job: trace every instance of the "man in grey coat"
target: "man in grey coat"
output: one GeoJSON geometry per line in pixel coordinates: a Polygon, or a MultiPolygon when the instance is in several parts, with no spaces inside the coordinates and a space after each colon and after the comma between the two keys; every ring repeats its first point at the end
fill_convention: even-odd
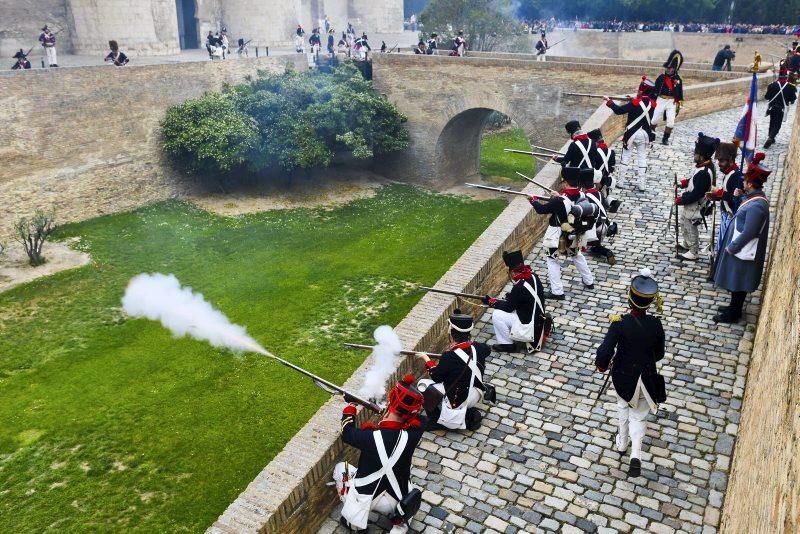
{"type": "Polygon", "coordinates": [[[724,236],[722,246],[725,252],[720,254],[715,272],[714,281],[715,285],[731,292],[730,306],[720,307],[719,313],[712,318],[716,323],[737,323],[741,317],[743,305],[747,294],[757,289],[762,278],[767,250],[767,240],[769,228],[769,201],[763,191],[763,184],[772,171],[761,163],[765,157],[764,153],[756,153],[744,176],[744,192],[741,196],[743,200],[724,236]]]}

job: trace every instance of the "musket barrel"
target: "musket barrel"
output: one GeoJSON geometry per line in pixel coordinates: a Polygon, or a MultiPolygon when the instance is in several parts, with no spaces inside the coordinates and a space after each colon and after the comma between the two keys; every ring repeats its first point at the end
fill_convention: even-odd
{"type": "Polygon", "coordinates": [[[552,149],[545,147],[539,146],[532,144],[531,143],[531,147],[536,149],[543,150],[554,153],[555,154],[563,155],[563,153],[557,150],[552,149]]]}
{"type": "Polygon", "coordinates": [[[557,193],[557,191],[550,188],[525,175],[524,174],[517,171],[516,174],[517,174],[535,185],[552,193],[557,193]]]}
{"type": "Polygon", "coordinates": [[[519,191],[488,186],[485,186],[478,184],[465,183],[466,186],[482,189],[494,191],[507,194],[511,194],[528,197],[531,196],[526,193],[519,191]]]}
{"type": "Polygon", "coordinates": [[[464,293],[447,290],[440,289],[424,286],[420,286],[420,290],[454,296],[459,296],[465,298],[469,298],[482,300],[484,297],[481,295],[464,293]]]}
{"type": "MultiPolygon", "coordinates": [[[[409,355],[415,355],[418,353],[424,353],[429,357],[433,359],[437,359],[442,356],[438,353],[434,353],[430,352],[420,351],[407,350],[403,349],[404,350],[400,350],[400,354],[409,355]]],[[[373,350],[375,347],[371,345],[350,343],[344,343],[344,346],[350,348],[355,348],[369,350],[373,350]]]]}

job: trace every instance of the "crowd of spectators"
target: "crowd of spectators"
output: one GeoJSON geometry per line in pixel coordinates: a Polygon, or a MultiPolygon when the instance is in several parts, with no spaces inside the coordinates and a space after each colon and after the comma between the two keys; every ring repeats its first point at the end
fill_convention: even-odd
{"type": "Polygon", "coordinates": [[[636,32],[661,31],[704,33],[793,35],[800,35],[800,25],[766,25],[744,24],[682,23],[642,21],[580,21],[558,20],[552,18],[547,20],[531,21],[526,21],[524,25],[530,32],[534,33],[544,26],[549,30],[558,29],[573,29],[594,30],[608,32],[636,32]]]}

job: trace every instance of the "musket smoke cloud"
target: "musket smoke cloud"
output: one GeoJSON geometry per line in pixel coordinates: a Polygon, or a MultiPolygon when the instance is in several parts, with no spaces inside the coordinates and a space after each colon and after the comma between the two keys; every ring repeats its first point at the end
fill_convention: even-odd
{"type": "Polygon", "coordinates": [[[129,316],[157,321],[172,332],[175,337],[189,336],[195,339],[207,342],[216,347],[222,347],[237,351],[249,351],[267,354],[266,350],[247,334],[244,327],[231,323],[227,317],[205,300],[202,294],[193,292],[190,287],[182,287],[176,276],[157,273],[149,274],[145,273],[136,276],[129,283],[122,301],[122,307],[129,316]]]}
{"type": "Polygon", "coordinates": [[[364,382],[358,394],[371,399],[382,399],[386,393],[386,382],[390,375],[395,371],[402,348],[400,339],[391,327],[386,324],[377,328],[374,333],[376,344],[372,351],[373,362],[372,366],[366,374],[364,382]]]}

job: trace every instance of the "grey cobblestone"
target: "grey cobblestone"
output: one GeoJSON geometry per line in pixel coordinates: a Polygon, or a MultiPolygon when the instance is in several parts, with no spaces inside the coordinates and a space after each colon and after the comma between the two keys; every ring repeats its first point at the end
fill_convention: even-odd
{"type": "MultiPolygon", "coordinates": [[[[717,325],[711,320],[717,306],[727,304],[729,295],[705,281],[707,260],[684,264],[674,257],[674,236],[662,236],[673,193],[672,174],[685,175],[690,171],[694,139],[699,131],[728,140],[742,109],[738,108],[678,123],[670,146],[652,145],[649,154],[649,190],[641,192],[628,188],[617,191],[624,202],[615,218],[621,231],[612,246],[618,262],[612,267],[589,257],[596,280],[594,291],[582,290],[580,277],[571,266],[563,271],[567,300],[548,304],[557,328],[544,350],[536,354],[493,354],[487,362],[486,377],[497,388],[499,404],[487,407],[483,426],[473,433],[437,432],[427,435],[417,452],[414,482],[423,488],[428,513],[420,512],[411,527],[420,533],[455,525],[456,531],[481,532],[552,531],[579,532],[717,532],[736,434],[754,326],[760,303],[760,290],[753,294],[745,310],[746,324],[717,325]],[[594,351],[607,329],[609,314],[626,312],[626,290],[631,276],[645,265],[655,272],[664,298],[663,322],[667,339],[667,354],[659,366],[667,381],[668,400],[656,416],[650,415],[642,455],[643,477],[627,479],[627,456],[616,452],[612,443],[616,430],[613,388],[594,406],[593,402],[603,377],[593,372],[594,351]]],[[[775,170],[779,153],[786,153],[791,125],[786,122],[765,163],[775,170]]],[[[477,321],[478,339],[494,342],[489,311],[477,321]]],[[[546,284],[546,271],[543,253],[538,249],[527,259],[546,284]]],[[[774,208],[780,182],[771,179],[765,187],[774,208]]],[[[324,532],[337,532],[338,509],[325,525],[324,532]]],[[[759,117],[759,131],[767,131],[766,118],[759,117]]],[[[701,236],[701,249],[708,236],[701,236]]]]}

